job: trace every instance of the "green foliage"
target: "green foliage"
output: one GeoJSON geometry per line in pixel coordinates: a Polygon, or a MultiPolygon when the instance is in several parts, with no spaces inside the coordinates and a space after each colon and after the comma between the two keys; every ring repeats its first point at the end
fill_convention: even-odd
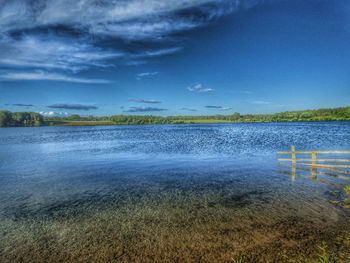
{"type": "Polygon", "coordinates": [[[31,112],[16,112],[12,113],[7,111],[0,111],[0,127],[23,126],[28,126],[41,125],[45,123],[48,125],[65,125],[66,122],[74,122],[74,125],[84,125],[84,123],[89,122],[89,125],[93,125],[93,122],[100,122],[111,122],[114,124],[136,124],[140,125],[145,124],[180,124],[203,123],[220,123],[243,122],[280,122],[303,121],[341,121],[350,120],[350,107],[342,107],[344,108],[324,109],[299,111],[275,113],[276,114],[261,114],[251,115],[253,114],[242,115],[236,112],[230,115],[196,116],[170,116],[164,117],[160,116],[120,115],[115,115],[110,117],[104,116],[85,116],[83,117],[76,114],[66,117],[47,117],[44,119],[40,114],[31,112]]]}
{"type": "Polygon", "coordinates": [[[234,259],[233,258],[233,262],[236,263],[245,263],[245,260],[243,256],[238,257],[240,258],[234,259]]]}
{"type": "Polygon", "coordinates": [[[39,126],[43,124],[43,118],[40,114],[33,112],[16,112],[12,113],[8,111],[0,111],[0,127],[11,127],[32,126],[39,126]]]}
{"type": "Polygon", "coordinates": [[[117,115],[110,117],[111,121],[117,124],[169,124],[192,123],[204,123],[227,122],[278,122],[301,121],[327,121],[346,120],[350,120],[350,107],[346,107],[342,108],[312,110],[301,111],[285,112],[273,114],[242,115],[238,113],[234,113],[231,115],[198,116],[170,116],[166,117],[154,116],[139,116],[121,115],[117,115]]]}
{"type": "Polygon", "coordinates": [[[328,252],[327,244],[326,243],[322,243],[322,245],[318,247],[319,249],[319,254],[318,263],[329,263],[333,262],[330,257],[329,253],[328,252]]]}
{"type": "Polygon", "coordinates": [[[344,189],[347,194],[350,195],[350,186],[348,185],[349,186],[345,186],[344,189]]]}
{"type": "Polygon", "coordinates": [[[4,127],[8,126],[8,124],[12,122],[12,114],[10,112],[6,111],[0,111],[0,127],[4,127]]]}

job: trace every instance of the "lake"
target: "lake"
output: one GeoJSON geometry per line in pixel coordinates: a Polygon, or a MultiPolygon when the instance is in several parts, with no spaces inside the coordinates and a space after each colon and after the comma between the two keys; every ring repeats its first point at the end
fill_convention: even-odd
{"type": "Polygon", "coordinates": [[[267,123],[176,125],[10,128],[0,128],[0,262],[231,262],[243,258],[248,262],[309,262],[316,259],[324,250],[339,262],[350,262],[350,212],[341,205],[348,199],[342,187],[350,182],[321,172],[314,179],[308,169],[298,169],[294,177],[290,166],[278,163],[276,151],[289,151],[292,144],[299,150],[350,150],[350,122],[325,122],[297,123],[267,123]]]}

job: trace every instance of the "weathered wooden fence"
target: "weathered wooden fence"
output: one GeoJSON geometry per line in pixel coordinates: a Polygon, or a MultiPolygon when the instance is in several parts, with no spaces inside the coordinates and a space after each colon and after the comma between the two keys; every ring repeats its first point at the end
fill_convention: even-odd
{"type": "Polygon", "coordinates": [[[278,161],[283,162],[291,162],[292,166],[300,165],[304,166],[308,166],[312,168],[313,174],[317,172],[317,169],[328,170],[333,172],[346,174],[350,174],[350,167],[349,162],[350,164],[350,159],[344,158],[338,158],[339,156],[346,155],[350,155],[350,150],[334,150],[312,151],[297,151],[294,145],[291,146],[291,151],[287,152],[277,152],[278,155],[290,155],[290,158],[278,158],[278,161]],[[332,155],[332,158],[317,158],[320,156],[326,156],[332,155]],[[298,158],[297,156],[302,156],[298,158]]]}

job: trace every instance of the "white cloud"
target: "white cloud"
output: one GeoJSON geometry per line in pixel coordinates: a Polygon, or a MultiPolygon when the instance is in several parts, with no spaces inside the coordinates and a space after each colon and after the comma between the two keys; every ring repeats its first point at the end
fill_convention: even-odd
{"type": "Polygon", "coordinates": [[[172,19],[164,19],[159,21],[142,21],[124,22],[116,24],[98,24],[93,26],[90,30],[91,33],[96,34],[116,36],[132,40],[150,39],[153,41],[156,39],[160,40],[164,38],[164,35],[167,35],[173,33],[192,29],[199,26],[200,23],[193,21],[180,20],[172,19]]]}
{"type": "Polygon", "coordinates": [[[137,80],[141,80],[142,78],[147,77],[154,76],[158,74],[158,72],[144,72],[137,74],[136,77],[137,80]]]}
{"type": "MultiPolygon", "coordinates": [[[[130,65],[138,65],[146,63],[149,59],[181,52],[182,46],[170,46],[170,42],[165,42],[153,49],[146,49],[147,45],[139,45],[136,51],[131,51],[116,44],[108,47],[100,45],[101,40],[109,40],[108,43],[116,43],[121,40],[125,43],[136,41],[150,42],[166,40],[176,38],[175,33],[193,29],[207,24],[213,19],[264,2],[264,0],[172,0],[165,1],[151,0],[13,0],[0,0],[0,66],[19,68],[67,71],[79,72],[93,67],[109,67],[119,63],[130,65]]],[[[84,83],[85,79],[68,77],[62,77],[59,75],[46,77],[50,79],[84,83]]],[[[194,91],[202,92],[213,91],[209,88],[194,88],[194,91]]]]}
{"type": "Polygon", "coordinates": [[[32,72],[9,72],[1,74],[0,75],[0,81],[17,81],[24,80],[28,81],[35,80],[58,81],[69,82],[77,83],[96,84],[103,84],[110,83],[110,81],[101,79],[91,79],[72,77],[65,75],[58,74],[54,73],[50,73],[42,71],[36,71],[32,72]]]}
{"type": "MultiPolygon", "coordinates": [[[[125,35],[136,36],[142,35],[146,32],[152,32],[163,31],[168,32],[181,27],[181,23],[176,23],[178,16],[176,15],[178,11],[193,8],[201,9],[203,13],[207,13],[208,18],[220,15],[226,12],[231,12],[242,7],[239,1],[209,0],[184,0],[170,1],[148,0],[131,0],[127,1],[123,0],[78,0],[74,1],[68,0],[39,0],[35,1],[31,0],[0,0],[0,27],[6,30],[21,29],[26,29],[39,26],[58,25],[65,25],[71,27],[79,27],[90,30],[95,33],[101,32],[115,35],[120,37],[125,35]],[[142,28],[141,21],[149,24],[142,28]],[[210,8],[205,8],[205,4],[211,4],[210,8]],[[172,24],[168,19],[173,19],[172,24]],[[130,29],[129,34],[127,29],[130,29]]],[[[183,23],[185,28],[194,19],[188,18],[189,22],[183,23]]]]}
{"type": "Polygon", "coordinates": [[[145,72],[137,74],[137,77],[142,77],[153,76],[158,74],[158,72],[145,72]]]}
{"type": "Polygon", "coordinates": [[[6,50],[6,52],[0,52],[0,65],[14,68],[18,68],[66,70],[77,72],[93,67],[109,67],[114,66],[114,60],[118,59],[122,63],[133,64],[138,65],[145,62],[144,60],[148,58],[173,54],[181,50],[182,47],[163,48],[151,50],[144,50],[132,53],[120,50],[116,51],[99,48],[95,47],[87,41],[79,40],[73,40],[69,38],[57,37],[46,38],[42,35],[27,35],[14,39],[4,34],[0,35],[0,50],[6,50]]]}
{"type": "Polygon", "coordinates": [[[210,92],[214,91],[214,89],[206,87],[205,87],[201,84],[199,83],[188,87],[187,88],[189,91],[202,93],[206,92],[210,92]]]}
{"type": "Polygon", "coordinates": [[[93,66],[105,67],[109,65],[105,61],[124,56],[124,54],[119,52],[102,50],[102,49],[94,47],[81,41],[73,41],[72,39],[66,38],[52,37],[48,39],[41,35],[24,36],[16,39],[11,38],[6,35],[0,35],[0,50],[6,50],[6,52],[0,52],[0,65],[33,68],[45,68],[78,71],[93,66]]]}
{"type": "Polygon", "coordinates": [[[142,52],[137,54],[133,54],[132,57],[155,57],[159,56],[170,55],[178,52],[183,48],[181,47],[174,47],[170,48],[166,48],[153,50],[145,51],[142,52]]]}
{"type": "Polygon", "coordinates": [[[44,116],[49,116],[51,117],[56,116],[67,116],[70,114],[66,112],[52,112],[54,111],[45,112],[42,111],[38,113],[44,116]]]}

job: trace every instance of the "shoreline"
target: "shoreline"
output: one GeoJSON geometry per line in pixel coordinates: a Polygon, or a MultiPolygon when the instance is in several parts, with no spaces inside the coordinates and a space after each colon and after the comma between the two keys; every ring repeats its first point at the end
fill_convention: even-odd
{"type": "Polygon", "coordinates": [[[299,120],[297,121],[243,121],[219,121],[195,122],[173,123],[145,123],[141,124],[135,123],[116,123],[105,121],[82,121],[79,123],[80,121],[71,121],[63,122],[62,124],[48,125],[41,125],[44,126],[103,126],[132,125],[189,125],[194,124],[192,125],[201,124],[230,124],[253,123],[305,123],[328,122],[350,122],[350,120],[305,120],[301,121],[299,120]]]}
{"type": "Polygon", "coordinates": [[[209,122],[211,121],[203,122],[194,122],[172,123],[114,123],[110,121],[63,121],[59,123],[56,121],[49,123],[47,122],[42,125],[32,126],[16,126],[0,127],[1,128],[24,128],[47,127],[71,127],[78,126],[76,127],[103,126],[123,126],[146,125],[144,126],[153,125],[187,125],[210,124],[242,124],[267,123],[317,123],[317,122],[321,123],[325,123],[340,122],[349,123],[350,120],[295,120],[297,121],[292,120],[286,121],[288,120],[280,121],[216,121],[209,122]]]}
{"type": "Polygon", "coordinates": [[[131,125],[176,124],[209,124],[232,123],[259,123],[292,122],[318,122],[325,121],[329,122],[334,121],[350,121],[350,107],[341,107],[339,108],[334,108],[298,111],[290,111],[268,114],[241,114],[237,112],[229,115],[196,115],[192,116],[188,115],[168,116],[142,115],[123,115],[101,116],[82,116],[75,114],[66,117],[44,116],[34,112],[18,112],[0,111],[0,127],[21,127],[44,126],[88,126],[111,125],[131,125]]]}

